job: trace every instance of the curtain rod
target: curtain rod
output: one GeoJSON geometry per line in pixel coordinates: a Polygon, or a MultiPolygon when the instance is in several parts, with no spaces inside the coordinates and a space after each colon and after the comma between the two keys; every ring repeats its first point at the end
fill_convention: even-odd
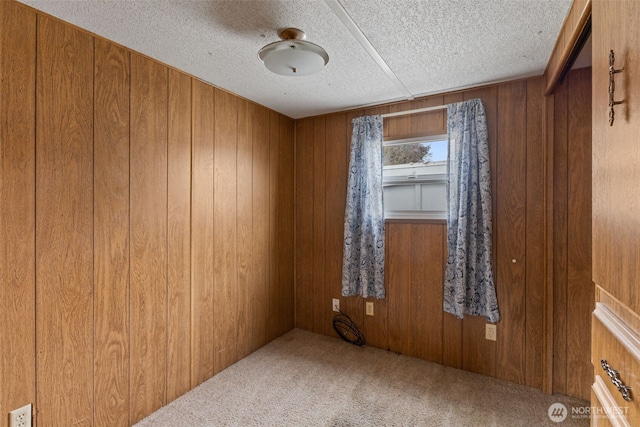
{"type": "Polygon", "coordinates": [[[439,110],[448,108],[448,105],[440,105],[438,106],[428,107],[417,109],[390,113],[382,114],[383,119],[384,118],[397,116],[406,115],[439,110]]]}

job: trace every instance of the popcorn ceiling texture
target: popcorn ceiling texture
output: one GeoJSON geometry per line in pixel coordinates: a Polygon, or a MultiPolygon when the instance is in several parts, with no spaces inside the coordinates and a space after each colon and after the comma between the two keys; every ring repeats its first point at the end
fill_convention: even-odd
{"type": "MultiPolygon", "coordinates": [[[[26,4],[188,73],[205,81],[292,117],[297,118],[402,99],[406,97],[393,83],[341,22],[324,0],[87,0],[19,0],[26,4]],[[278,29],[295,26],[306,32],[307,40],[325,47],[330,57],[328,65],[318,74],[301,77],[285,77],[270,73],[257,58],[257,51],[266,44],[279,40],[278,29]]],[[[392,70],[415,97],[515,78],[542,74],[572,0],[338,0],[392,70]]]]}

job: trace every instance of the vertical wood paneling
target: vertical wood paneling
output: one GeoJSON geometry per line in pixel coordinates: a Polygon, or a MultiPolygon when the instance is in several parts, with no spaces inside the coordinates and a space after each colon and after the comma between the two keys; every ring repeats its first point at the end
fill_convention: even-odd
{"type": "Polygon", "coordinates": [[[292,266],[294,265],[294,230],[295,226],[294,217],[294,121],[286,117],[279,116],[280,136],[278,152],[278,194],[277,203],[278,209],[277,238],[277,252],[278,276],[272,285],[278,288],[277,296],[279,301],[277,313],[270,314],[278,316],[278,324],[277,335],[279,336],[294,328],[294,278],[292,266]]]}
{"type": "Polygon", "coordinates": [[[553,342],[554,312],[554,283],[553,279],[554,259],[554,235],[553,231],[554,225],[554,172],[553,168],[554,162],[554,130],[555,124],[554,113],[554,94],[545,97],[545,149],[546,153],[545,166],[545,240],[545,274],[544,309],[544,333],[542,349],[543,353],[542,384],[542,393],[551,394],[553,387],[553,353],[554,349],[553,342]]]}
{"type": "Polygon", "coordinates": [[[525,332],[525,384],[537,388],[542,388],[542,349],[544,325],[543,318],[544,306],[545,256],[545,215],[544,186],[539,184],[545,182],[545,154],[543,133],[544,81],[543,77],[527,80],[526,97],[526,185],[525,216],[526,223],[525,248],[526,254],[525,287],[525,332]]]}
{"type": "Polygon", "coordinates": [[[237,361],[236,349],[237,331],[236,325],[237,307],[237,280],[236,203],[237,143],[236,138],[237,130],[238,98],[224,91],[216,89],[215,100],[214,188],[214,258],[214,270],[215,274],[214,289],[214,372],[219,372],[237,361]]]}
{"type": "Polygon", "coordinates": [[[167,355],[167,402],[171,401],[188,391],[191,387],[191,336],[191,265],[191,139],[191,77],[170,69],[168,85],[168,181],[167,194],[168,206],[167,229],[168,282],[167,355]]]}
{"type": "Polygon", "coordinates": [[[269,139],[270,143],[269,162],[269,212],[268,216],[269,236],[269,280],[269,317],[269,341],[277,337],[278,321],[278,315],[282,302],[280,299],[279,287],[275,285],[278,281],[279,274],[278,263],[278,237],[280,233],[278,226],[278,216],[280,210],[278,204],[278,171],[279,165],[280,129],[280,124],[279,115],[272,110],[269,115],[270,126],[269,139]]]}
{"type": "Polygon", "coordinates": [[[294,121],[225,92],[219,100],[217,168],[214,188],[215,88],[51,18],[45,17],[15,2],[0,3],[0,232],[3,244],[0,260],[0,302],[1,346],[14,350],[0,354],[0,411],[4,414],[31,401],[39,425],[129,425],[213,375],[218,370],[292,328],[294,319],[294,121]],[[214,281],[218,299],[214,310],[214,281]]]}
{"type": "Polygon", "coordinates": [[[0,414],[5,414],[36,400],[36,353],[35,248],[35,133],[36,27],[36,14],[19,7],[17,3],[2,1],[0,5],[0,243],[0,345],[0,349],[12,349],[0,353],[0,414]]]}
{"type": "Polygon", "coordinates": [[[499,378],[523,384],[525,380],[525,372],[526,334],[525,329],[526,311],[526,286],[525,282],[526,260],[526,147],[527,117],[526,104],[527,86],[525,81],[501,85],[498,92],[499,118],[498,124],[497,171],[497,209],[494,213],[497,224],[497,246],[496,259],[498,263],[496,270],[496,291],[500,299],[501,326],[499,330],[501,341],[497,348],[497,365],[501,368],[496,372],[499,378]]]}
{"type": "Polygon", "coordinates": [[[94,266],[94,395],[95,407],[94,424],[106,426],[129,426],[129,311],[122,308],[129,306],[129,196],[129,115],[130,65],[128,51],[99,39],[95,43],[94,118],[94,266]]]}
{"type": "Polygon", "coordinates": [[[253,250],[254,256],[252,285],[254,288],[252,294],[253,350],[257,349],[267,343],[269,339],[269,304],[270,244],[269,239],[271,234],[269,227],[270,192],[269,166],[270,160],[270,126],[269,111],[262,107],[256,107],[253,123],[253,240],[253,250]]]}
{"type": "Polygon", "coordinates": [[[554,95],[555,104],[553,161],[554,179],[554,195],[553,204],[554,210],[553,233],[554,238],[553,253],[553,310],[554,314],[553,325],[553,346],[554,350],[553,369],[553,391],[566,395],[567,367],[566,355],[567,351],[566,333],[567,323],[567,253],[568,190],[568,150],[567,141],[568,137],[567,94],[567,86],[561,85],[554,95]]]}
{"type": "MultiPolygon", "coordinates": [[[[407,137],[410,132],[412,119],[411,115],[400,115],[398,116],[390,117],[384,119],[384,124],[383,131],[385,140],[392,140],[407,137]]],[[[400,103],[389,106],[388,111],[391,112],[397,112],[411,109],[410,104],[408,106],[404,103],[400,103]]],[[[368,109],[366,115],[381,114],[377,111],[370,111],[373,109],[368,109]]]]}
{"type": "Polygon", "coordinates": [[[561,393],[585,399],[589,398],[593,369],[590,360],[590,341],[585,338],[591,330],[590,315],[594,307],[594,289],[591,280],[591,216],[591,182],[591,69],[572,70],[563,82],[556,87],[551,119],[553,124],[550,130],[553,138],[553,218],[552,267],[553,281],[552,285],[553,345],[553,370],[549,388],[555,393],[561,393]]]}
{"type": "Polygon", "coordinates": [[[238,110],[237,149],[237,264],[238,271],[237,282],[237,331],[238,335],[236,348],[238,360],[244,357],[252,352],[252,309],[251,300],[253,285],[252,279],[253,263],[253,197],[252,187],[253,183],[253,167],[252,160],[253,154],[252,135],[254,106],[245,100],[239,101],[238,110]]]}
{"type": "Polygon", "coordinates": [[[313,267],[314,263],[313,203],[313,146],[314,122],[309,118],[296,121],[295,157],[296,171],[296,265],[295,271],[296,279],[296,327],[313,331],[314,319],[313,267]]]}
{"type": "Polygon", "coordinates": [[[213,325],[214,317],[213,287],[214,281],[214,177],[214,88],[194,79],[192,83],[192,190],[191,213],[192,228],[191,235],[192,248],[191,269],[192,273],[191,296],[192,323],[191,340],[192,357],[191,366],[191,386],[194,387],[214,375],[213,325]]]}
{"type": "MultiPolygon", "coordinates": [[[[428,134],[433,135],[446,134],[446,110],[439,110],[430,112],[410,115],[410,128],[408,137],[428,134]],[[426,133],[424,129],[428,129],[426,133]]],[[[434,96],[415,100],[410,101],[411,109],[417,109],[443,105],[444,101],[444,96],[434,96]]]]}
{"type": "Polygon", "coordinates": [[[166,404],[167,295],[167,122],[168,68],[136,54],[131,54],[131,85],[130,196],[131,280],[130,284],[131,354],[130,386],[132,395],[137,397],[131,402],[131,422],[134,423],[166,404]]]}
{"type": "Polygon", "coordinates": [[[410,305],[412,296],[411,281],[411,251],[412,231],[411,227],[403,224],[391,223],[387,225],[388,235],[388,269],[387,282],[389,315],[388,313],[389,331],[389,350],[403,354],[409,354],[410,334],[406,333],[411,330],[410,305]]]}
{"type": "Polygon", "coordinates": [[[591,352],[590,341],[584,338],[591,329],[591,313],[595,307],[594,285],[591,280],[591,193],[591,109],[591,68],[574,71],[568,75],[568,105],[569,151],[571,155],[568,162],[568,213],[567,236],[568,244],[567,257],[567,295],[571,295],[571,301],[567,306],[567,367],[571,371],[567,373],[567,394],[584,399],[589,399],[593,370],[589,356],[591,352]]]}
{"type": "Polygon", "coordinates": [[[36,291],[37,397],[40,425],[91,425],[93,416],[93,295],[93,185],[93,38],[47,17],[38,16],[37,62],[36,147],[36,291]]]}
{"type": "Polygon", "coordinates": [[[325,267],[326,247],[325,243],[326,201],[326,177],[325,140],[325,117],[314,118],[313,165],[313,252],[314,256],[313,273],[313,331],[320,333],[326,333],[328,324],[327,319],[331,306],[326,296],[325,267]]]}
{"type": "Polygon", "coordinates": [[[433,291],[440,288],[444,282],[444,271],[443,232],[445,228],[442,224],[411,224],[410,228],[411,242],[410,267],[411,273],[409,311],[409,316],[411,324],[409,350],[408,355],[430,361],[442,363],[443,345],[442,311],[443,301],[443,293],[433,291]]]}
{"type": "MultiPolygon", "coordinates": [[[[326,254],[327,252],[325,277],[326,285],[326,294],[327,304],[334,298],[340,299],[342,303],[341,309],[346,311],[345,298],[341,296],[342,282],[342,256],[334,256],[333,254],[343,254],[344,218],[346,199],[348,159],[345,154],[344,147],[347,136],[347,126],[344,113],[327,116],[326,121],[326,179],[325,189],[326,195],[326,254]]],[[[327,324],[331,324],[333,317],[336,313],[330,312],[327,324]]],[[[330,325],[327,332],[332,335],[338,336],[330,325]]]]}
{"type": "MultiPolygon", "coordinates": [[[[441,237],[432,225],[395,222],[387,223],[387,300],[374,300],[375,316],[364,316],[364,299],[357,297],[341,298],[341,306],[363,330],[369,345],[402,352],[448,365],[537,387],[543,386],[544,303],[554,300],[545,291],[548,238],[555,235],[546,229],[545,184],[550,175],[545,175],[546,152],[543,146],[544,126],[553,124],[545,114],[542,78],[523,80],[418,100],[425,105],[458,102],[464,99],[481,98],[486,108],[492,170],[493,209],[494,273],[502,319],[498,324],[498,341],[494,342],[484,339],[486,319],[467,315],[463,321],[441,312],[441,300],[430,298],[425,300],[421,293],[426,287],[430,296],[440,295],[446,251],[446,224],[439,224],[441,237]],[[396,242],[403,226],[412,230],[407,232],[409,249],[396,242]],[[441,260],[441,265],[435,267],[418,261],[426,257],[441,260]]],[[[330,248],[341,245],[341,231],[333,229],[337,218],[341,222],[343,207],[329,199],[337,183],[332,175],[342,150],[346,167],[349,156],[351,118],[362,115],[362,110],[328,115],[297,121],[296,194],[297,223],[296,232],[296,306],[297,326],[313,330],[313,312],[325,308],[310,297],[310,293],[324,291],[328,301],[338,289],[331,282],[341,264],[341,249],[336,253],[330,248]],[[322,169],[325,195],[324,217],[308,208],[314,197],[307,189],[323,187],[312,185],[319,175],[299,165],[312,163],[311,153],[324,152],[325,165],[322,169]],[[301,232],[301,217],[307,213],[307,225],[313,229],[316,221],[324,221],[326,250],[319,256],[313,251],[315,235],[301,232]],[[303,275],[320,269],[312,266],[319,262],[325,269],[325,290],[311,289],[300,281],[303,275]],[[313,130],[313,123],[325,119],[324,135],[313,130]],[[307,315],[308,326],[303,326],[298,320],[307,315]],[[314,147],[319,142],[325,144],[323,151],[314,147]],[[342,134],[341,123],[345,126],[344,137],[336,136],[342,134]]],[[[416,120],[395,121],[384,130],[387,138],[414,134],[421,126],[438,128],[425,132],[429,134],[445,132],[445,120],[444,115],[418,126],[416,120]]],[[[379,114],[393,109],[401,111],[418,104],[414,102],[368,108],[365,114],[379,114]]],[[[566,386],[566,346],[557,366],[564,372],[566,386]]],[[[566,332],[555,338],[566,343],[566,332]]],[[[583,329],[583,325],[576,329],[576,338],[583,329]]],[[[575,351],[576,361],[582,353],[575,351]]]]}

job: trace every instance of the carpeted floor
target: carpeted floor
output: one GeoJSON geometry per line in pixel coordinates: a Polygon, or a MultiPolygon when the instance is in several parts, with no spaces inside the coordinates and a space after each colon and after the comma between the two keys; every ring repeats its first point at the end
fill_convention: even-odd
{"type": "Polygon", "coordinates": [[[544,395],[538,390],[369,347],[357,347],[338,339],[295,329],[255,352],[138,423],[136,427],[217,426],[520,426],[589,426],[589,420],[572,414],[572,407],[577,412],[589,406],[588,402],[565,397],[544,395]],[[560,421],[560,411],[556,411],[555,423],[549,418],[549,407],[557,402],[566,406],[565,421],[560,421]]]}

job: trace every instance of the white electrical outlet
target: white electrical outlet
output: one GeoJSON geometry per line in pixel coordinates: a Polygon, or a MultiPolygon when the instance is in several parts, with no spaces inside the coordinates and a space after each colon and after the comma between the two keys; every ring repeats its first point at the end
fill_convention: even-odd
{"type": "Polygon", "coordinates": [[[340,310],[340,303],[339,299],[335,298],[333,298],[332,303],[332,308],[334,312],[339,312],[340,310]]]}
{"type": "Polygon", "coordinates": [[[32,427],[32,422],[31,418],[32,414],[32,406],[33,405],[29,404],[10,412],[10,420],[9,427],[32,427]]]}
{"type": "Polygon", "coordinates": [[[485,338],[488,340],[496,341],[497,337],[496,325],[494,324],[488,324],[487,322],[486,327],[485,334],[485,338]]]}
{"type": "Polygon", "coordinates": [[[373,316],[374,316],[374,303],[372,302],[366,302],[365,309],[365,311],[366,315],[373,316]]]}

